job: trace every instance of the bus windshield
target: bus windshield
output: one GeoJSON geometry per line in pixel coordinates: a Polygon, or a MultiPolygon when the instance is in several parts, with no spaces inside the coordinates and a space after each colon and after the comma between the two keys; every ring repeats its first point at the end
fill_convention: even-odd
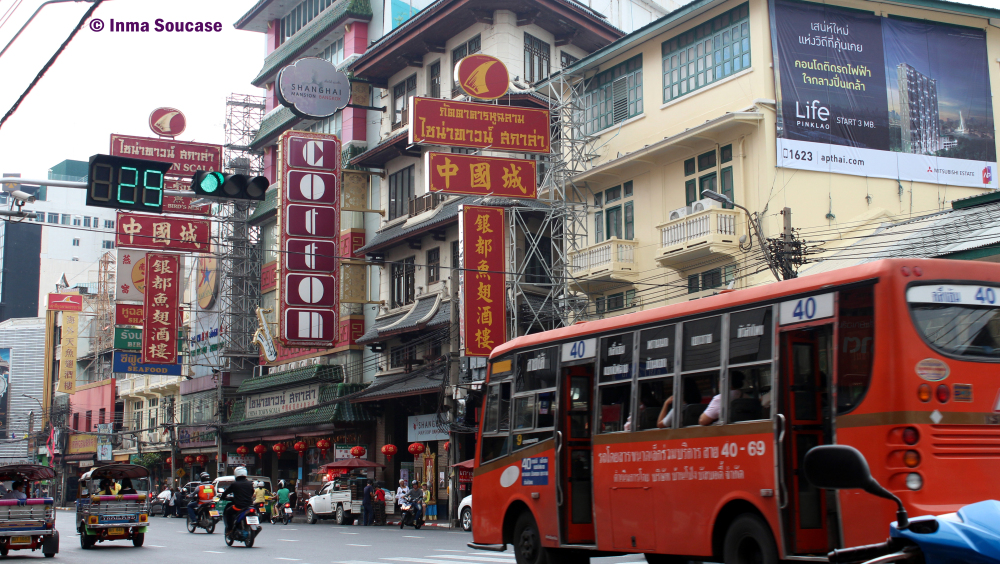
{"type": "Polygon", "coordinates": [[[1000,360],[1000,304],[997,300],[998,289],[987,287],[954,285],[950,286],[921,286],[908,289],[907,297],[916,327],[929,344],[947,354],[980,359],[1000,360]]]}

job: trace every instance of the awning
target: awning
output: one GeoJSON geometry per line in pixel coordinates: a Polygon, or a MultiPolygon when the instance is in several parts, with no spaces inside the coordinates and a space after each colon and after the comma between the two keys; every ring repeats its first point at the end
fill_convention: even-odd
{"type": "Polygon", "coordinates": [[[453,467],[465,469],[469,469],[470,470],[474,468],[474,459],[469,459],[453,465],[451,466],[453,467]]]}
{"type": "Polygon", "coordinates": [[[354,398],[352,402],[361,402],[374,401],[436,392],[441,388],[447,367],[445,363],[436,363],[412,372],[378,377],[366,390],[354,398]]]}
{"type": "Polygon", "coordinates": [[[213,454],[217,452],[218,447],[214,446],[209,447],[191,448],[183,448],[179,449],[179,452],[184,455],[189,454],[213,454]]]}
{"type": "Polygon", "coordinates": [[[68,462],[88,460],[95,460],[95,453],[90,453],[88,454],[75,454],[65,455],[61,458],[64,462],[68,462]]]}

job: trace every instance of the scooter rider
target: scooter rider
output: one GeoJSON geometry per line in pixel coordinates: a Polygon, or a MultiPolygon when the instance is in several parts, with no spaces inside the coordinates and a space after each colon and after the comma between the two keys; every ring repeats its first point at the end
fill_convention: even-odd
{"type": "Polygon", "coordinates": [[[190,522],[197,523],[199,519],[196,510],[199,506],[210,502],[214,497],[214,488],[211,479],[210,474],[206,472],[202,472],[199,477],[201,482],[197,487],[196,491],[196,495],[193,500],[187,506],[190,522]]]}
{"type": "Polygon", "coordinates": [[[241,466],[235,469],[234,474],[235,478],[233,483],[228,487],[220,497],[220,501],[230,501],[225,510],[223,515],[226,528],[226,534],[229,535],[233,529],[234,519],[239,512],[253,505],[254,495],[254,489],[252,483],[247,480],[247,469],[241,466]]]}
{"type": "Polygon", "coordinates": [[[406,495],[406,499],[412,504],[413,514],[413,519],[416,520],[422,518],[423,510],[424,493],[419,482],[417,480],[413,480],[409,491],[406,495]]]}

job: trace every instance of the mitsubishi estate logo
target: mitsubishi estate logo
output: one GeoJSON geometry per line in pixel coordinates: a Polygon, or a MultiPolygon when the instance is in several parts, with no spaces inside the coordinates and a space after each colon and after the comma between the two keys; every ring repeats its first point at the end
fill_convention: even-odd
{"type": "Polygon", "coordinates": [[[991,184],[993,179],[992,168],[990,165],[986,165],[982,172],[982,180],[984,185],[991,184]]]}

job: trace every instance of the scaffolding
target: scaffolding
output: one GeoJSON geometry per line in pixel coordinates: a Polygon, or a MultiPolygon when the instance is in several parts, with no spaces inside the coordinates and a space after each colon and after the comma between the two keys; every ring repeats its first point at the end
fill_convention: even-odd
{"type": "MultiPolygon", "coordinates": [[[[222,357],[228,360],[228,371],[239,373],[249,373],[257,364],[258,354],[252,339],[257,328],[256,309],[260,301],[260,288],[262,253],[259,243],[259,229],[247,223],[256,205],[252,202],[234,201],[220,204],[216,215],[219,221],[216,252],[219,256],[221,290],[220,297],[222,357]]],[[[250,148],[263,120],[265,105],[263,97],[233,94],[227,98],[225,127],[224,168],[235,174],[259,175],[263,173],[263,152],[250,148]]]]}

